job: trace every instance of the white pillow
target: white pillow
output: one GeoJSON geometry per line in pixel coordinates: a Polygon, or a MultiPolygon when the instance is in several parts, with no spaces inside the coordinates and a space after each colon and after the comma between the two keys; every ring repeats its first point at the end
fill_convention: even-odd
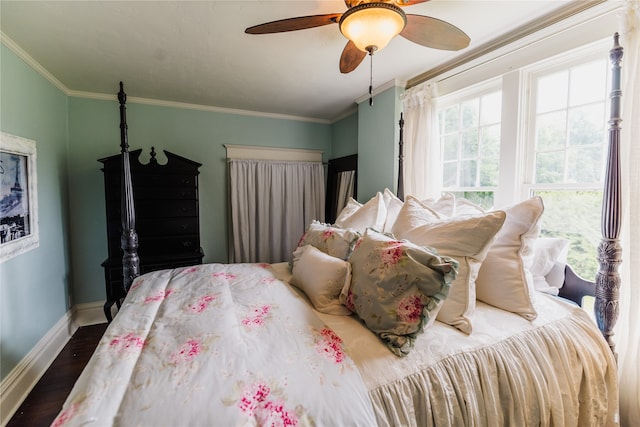
{"type": "Polygon", "coordinates": [[[454,194],[450,193],[445,193],[437,200],[432,198],[421,201],[422,204],[437,212],[442,215],[447,217],[451,217],[455,215],[455,198],[454,194]]]}
{"type": "Polygon", "coordinates": [[[349,262],[330,256],[311,245],[306,245],[298,248],[293,253],[294,257],[291,283],[306,294],[316,310],[324,313],[338,315],[350,315],[351,311],[339,302],[339,297],[342,289],[350,284],[351,278],[351,266],[349,262]]]}
{"type": "Polygon", "coordinates": [[[354,213],[363,205],[351,197],[350,196],[345,206],[340,212],[337,217],[338,218],[342,217],[346,218],[350,216],[354,213]]]}
{"type": "Polygon", "coordinates": [[[381,192],[377,192],[376,195],[363,205],[355,209],[356,205],[352,203],[347,205],[341,212],[335,222],[336,225],[342,228],[350,228],[360,233],[364,233],[366,229],[370,227],[378,231],[383,231],[386,218],[386,210],[383,197],[381,192]]]}
{"type": "Polygon", "coordinates": [[[503,209],[507,215],[504,225],[497,235],[479,271],[476,283],[476,299],[510,312],[517,313],[530,321],[537,317],[533,300],[535,295],[533,279],[530,269],[533,262],[535,243],[540,231],[540,219],[544,210],[543,200],[537,196],[503,209]]]}
{"type": "Polygon", "coordinates": [[[454,194],[450,193],[445,193],[437,200],[431,199],[427,199],[421,202],[443,216],[452,217],[462,215],[476,215],[485,213],[485,210],[480,206],[464,198],[456,198],[454,194]]]}
{"type": "Polygon", "coordinates": [[[384,189],[383,195],[383,199],[385,204],[386,210],[386,217],[384,226],[383,231],[385,233],[390,233],[394,223],[397,217],[399,212],[403,205],[403,201],[399,199],[396,195],[387,188],[384,189]]]}
{"type": "Polygon", "coordinates": [[[445,218],[438,214],[437,212],[425,205],[413,196],[408,195],[394,222],[390,232],[400,238],[396,233],[407,233],[415,228],[423,225],[426,223],[433,223],[445,218]]]}
{"type": "Polygon", "coordinates": [[[569,243],[568,239],[556,238],[538,238],[536,242],[533,262],[530,270],[533,276],[534,286],[536,290],[554,295],[558,295],[560,289],[564,282],[564,270],[566,263],[568,253],[569,243]]]}
{"type": "Polygon", "coordinates": [[[428,216],[433,213],[413,197],[408,196],[392,231],[398,239],[406,239],[417,245],[435,248],[438,254],[454,258],[459,262],[458,275],[451,285],[449,293],[437,315],[437,319],[444,323],[451,325],[468,334],[472,333],[471,315],[475,309],[475,280],[479,269],[496,235],[504,224],[506,213],[497,211],[475,216],[466,216],[443,219],[428,216]]]}
{"type": "Polygon", "coordinates": [[[467,215],[471,214],[475,215],[484,213],[486,211],[482,207],[464,198],[456,198],[455,205],[455,216],[462,215],[467,215]]]}

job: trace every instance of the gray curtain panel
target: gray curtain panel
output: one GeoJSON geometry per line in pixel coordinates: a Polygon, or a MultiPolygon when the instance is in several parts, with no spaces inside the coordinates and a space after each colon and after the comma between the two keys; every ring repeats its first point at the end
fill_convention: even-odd
{"type": "Polygon", "coordinates": [[[307,227],[314,219],[324,222],[325,194],[324,168],[321,162],[299,162],[259,160],[243,160],[229,159],[230,207],[231,229],[230,246],[230,263],[249,262],[261,262],[272,263],[290,260],[297,243],[307,227]]]}

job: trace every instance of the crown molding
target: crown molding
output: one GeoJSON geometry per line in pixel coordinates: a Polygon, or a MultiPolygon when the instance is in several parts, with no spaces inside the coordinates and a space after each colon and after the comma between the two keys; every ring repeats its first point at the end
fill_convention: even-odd
{"type": "MultiPolygon", "coordinates": [[[[178,102],[135,97],[128,97],[126,102],[148,105],[173,108],[203,111],[266,118],[287,120],[309,122],[323,124],[330,124],[331,120],[272,113],[267,113],[248,110],[235,109],[178,102]]],[[[8,36],[0,30],[0,42],[8,48],[33,69],[67,96],[71,97],[109,101],[117,101],[117,95],[71,90],[46,69],[8,36]]]]}
{"type": "Polygon", "coordinates": [[[68,95],[69,89],[61,82],[40,64],[9,37],[4,32],[0,31],[0,42],[8,48],[33,69],[56,87],[64,93],[68,95]]]}
{"type": "Polygon", "coordinates": [[[358,105],[363,102],[368,101],[371,96],[375,96],[393,87],[399,87],[404,89],[407,84],[407,82],[403,80],[399,79],[393,79],[373,89],[373,94],[366,94],[361,96],[355,100],[358,105]]]}

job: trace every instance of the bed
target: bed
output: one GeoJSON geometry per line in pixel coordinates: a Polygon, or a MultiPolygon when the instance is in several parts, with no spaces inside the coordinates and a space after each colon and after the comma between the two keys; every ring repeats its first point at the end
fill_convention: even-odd
{"type": "Polygon", "coordinates": [[[363,204],[351,200],[332,224],[311,223],[289,262],[273,264],[206,264],[138,275],[137,241],[131,183],[127,175],[126,98],[122,86],[119,94],[124,177],[123,218],[123,261],[127,296],[53,424],[57,426],[102,425],[175,426],[191,425],[242,426],[379,426],[526,425],[596,426],[617,425],[618,395],[615,354],[611,331],[616,320],[619,279],[615,270],[620,256],[617,238],[619,219],[617,148],[619,137],[619,76],[622,51],[615,36],[609,162],[603,207],[603,243],[599,249],[600,268],[595,285],[577,277],[568,266],[547,261],[541,274],[539,270],[538,220],[542,213],[542,199],[535,198],[489,213],[466,201],[444,195],[440,200],[421,200],[383,190],[363,204]],[[561,267],[561,283],[549,283],[559,296],[533,290],[532,280],[561,267]],[[578,304],[585,293],[596,296],[595,321],[578,304]]]}

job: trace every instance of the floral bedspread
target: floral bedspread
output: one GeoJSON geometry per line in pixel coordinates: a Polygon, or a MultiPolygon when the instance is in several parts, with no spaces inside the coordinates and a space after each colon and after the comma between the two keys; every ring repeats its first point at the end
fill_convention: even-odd
{"type": "Polygon", "coordinates": [[[100,342],[92,358],[74,387],[53,425],[58,426],[107,426],[116,425],[139,426],[302,426],[375,425],[376,421],[366,388],[341,339],[318,318],[305,301],[284,282],[278,280],[269,264],[208,264],[173,270],[164,270],[143,275],[135,281],[122,307],[100,342]]]}

